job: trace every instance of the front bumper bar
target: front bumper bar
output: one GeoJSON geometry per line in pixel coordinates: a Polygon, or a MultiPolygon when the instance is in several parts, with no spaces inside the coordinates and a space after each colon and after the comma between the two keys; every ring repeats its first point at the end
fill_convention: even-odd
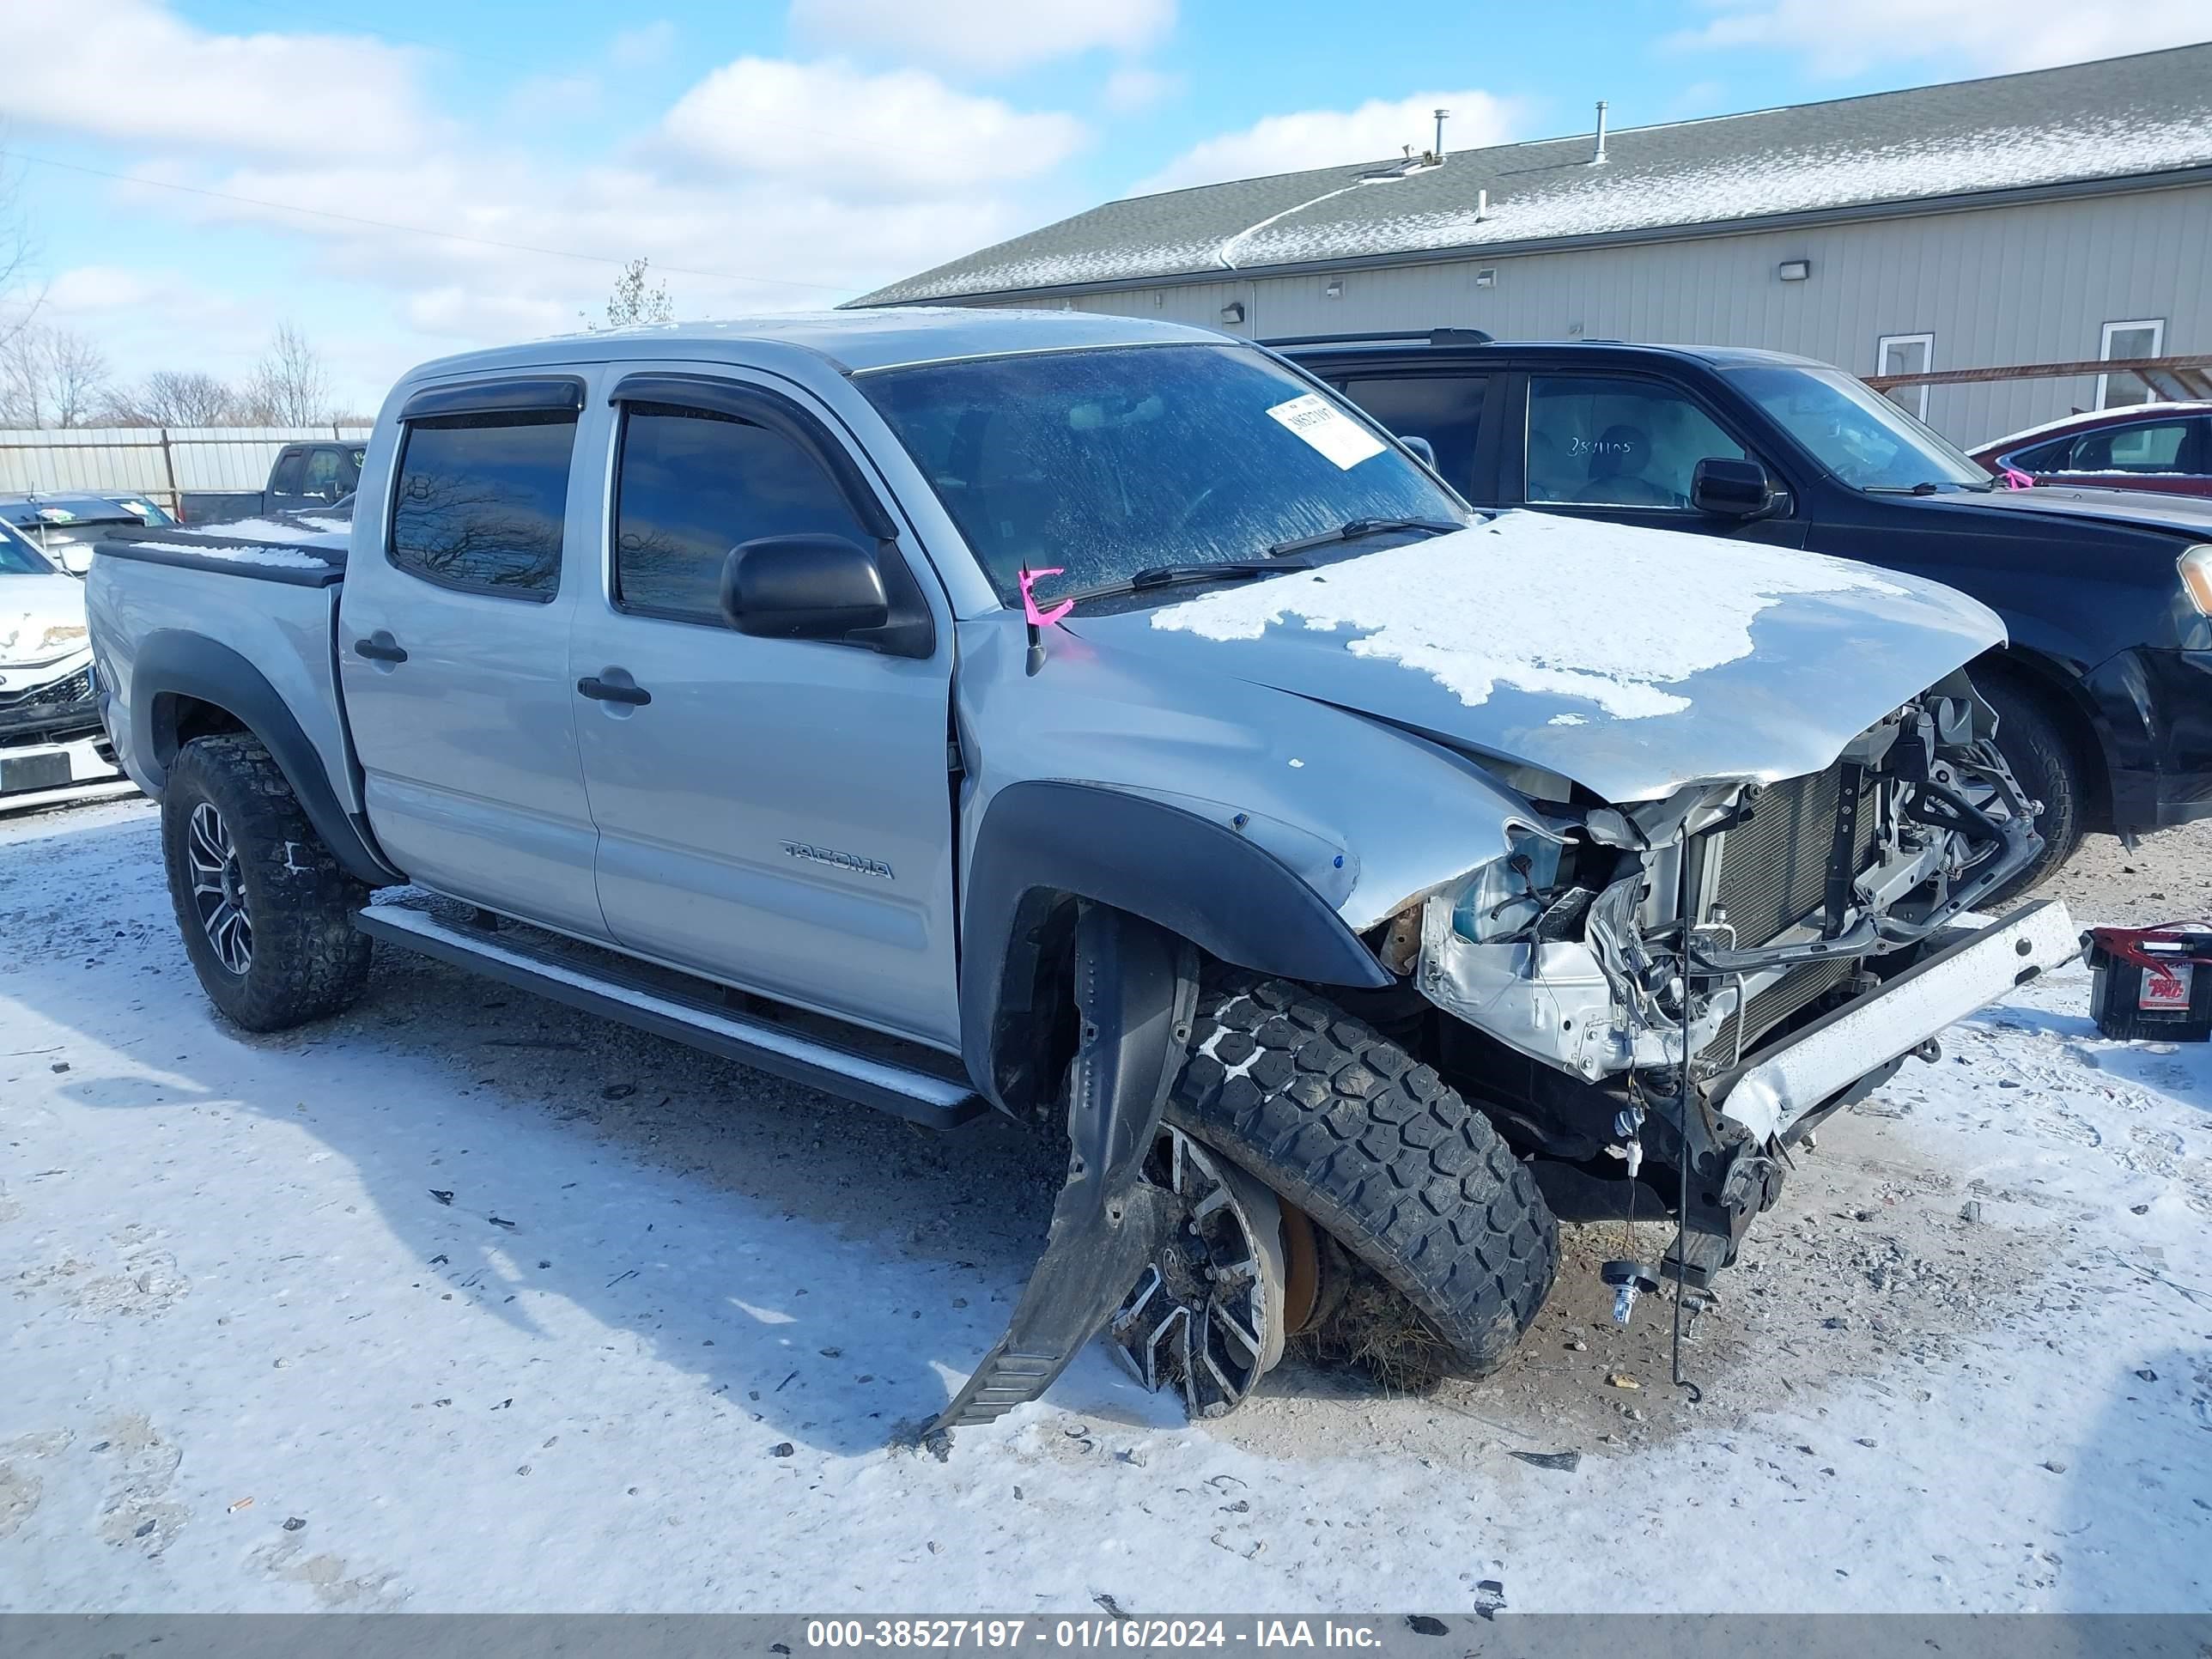
{"type": "Polygon", "coordinates": [[[1747,1128],[1761,1145],[1869,1073],[1908,1053],[1957,1020],[2078,954],[2078,933],[2062,902],[2034,903],[1937,951],[1873,992],[1832,1012],[1717,1080],[1711,1091],[1723,1115],[1747,1128]]]}

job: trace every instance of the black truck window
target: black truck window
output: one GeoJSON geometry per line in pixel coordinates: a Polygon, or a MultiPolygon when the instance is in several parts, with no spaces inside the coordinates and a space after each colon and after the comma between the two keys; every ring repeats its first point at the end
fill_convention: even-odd
{"type": "Polygon", "coordinates": [[[1686,396],[1656,383],[1626,377],[1532,375],[1528,386],[1527,500],[1533,503],[1573,503],[1688,509],[1695,465],[1706,458],[1745,459],[1747,453],[1686,396]]]}
{"type": "Polygon", "coordinates": [[[305,483],[305,493],[321,495],[329,500],[335,500],[339,491],[339,453],[334,448],[319,447],[309,453],[305,483]]]}
{"type": "Polygon", "coordinates": [[[1464,495],[1474,488],[1474,465],[1487,380],[1480,376],[1439,374],[1350,379],[1341,387],[1347,396],[1395,435],[1425,438],[1433,448],[1438,473],[1464,495]]]}
{"type": "Polygon", "coordinates": [[[270,492],[276,495],[297,495],[301,492],[304,460],[301,452],[295,449],[285,451],[281,455],[270,476],[270,492]]]}
{"type": "Polygon", "coordinates": [[[617,471],[615,514],[614,598],[623,608],[675,619],[723,624],[718,591],[726,555],[738,543],[769,534],[830,532],[868,547],[872,542],[830,478],[798,447],[779,433],[724,414],[653,404],[628,405],[617,471]]]}
{"type": "Polygon", "coordinates": [[[530,411],[436,417],[408,423],[399,461],[388,556],[395,568],[442,586],[545,603],[557,592],[570,462],[577,422],[574,411],[530,411]]]}

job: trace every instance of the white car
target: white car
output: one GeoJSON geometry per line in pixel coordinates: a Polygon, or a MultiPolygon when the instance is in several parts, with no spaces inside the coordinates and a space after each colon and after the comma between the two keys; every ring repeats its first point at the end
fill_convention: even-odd
{"type": "Polygon", "coordinates": [[[59,568],[19,532],[0,521],[0,805],[13,807],[44,800],[57,793],[115,781],[119,772],[100,724],[92,652],[86,625],[83,582],[59,568]]]}

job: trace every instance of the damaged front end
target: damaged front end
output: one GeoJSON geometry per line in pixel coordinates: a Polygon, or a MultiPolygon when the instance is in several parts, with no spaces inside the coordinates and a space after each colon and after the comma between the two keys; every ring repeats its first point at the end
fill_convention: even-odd
{"type": "Polygon", "coordinates": [[[1820,773],[1780,781],[1704,781],[1633,805],[1539,805],[1496,860],[1420,902],[1386,937],[1383,953],[1448,1019],[1439,1043],[1446,1070],[1536,1162],[1539,1181],[1561,1219],[1652,1218],[1674,1208],[1668,1188],[1686,1194],[1679,1273],[1697,1284],[1733,1261],[1745,1226],[1778,1194],[1787,1146],[1830,1113],[1872,1090],[1949,1023],[2072,950],[2063,908],[2041,905],[1978,935],[1954,924],[2027,864],[2039,849],[2035,812],[1994,748],[1995,716],[1960,672],[1876,722],[1820,773]],[[1647,1170],[1686,1162],[1689,1180],[1652,1184],[1647,1170]]]}

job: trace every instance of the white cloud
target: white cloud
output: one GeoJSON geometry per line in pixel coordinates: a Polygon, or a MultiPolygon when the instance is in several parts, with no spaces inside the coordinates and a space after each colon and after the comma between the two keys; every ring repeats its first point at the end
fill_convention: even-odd
{"type": "Polygon", "coordinates": [[[335,157],[398,154],[416,149],[443,133],[418,94],[419,53],[354,34],[220,34],[196,28],[154,0],[7,0],[5,36],[10,64],[5,113],[23,127],[78,133],[107,140],[239,153],[335,157]]]}
{"type": "Polygon", "coordinates": [[[1802,53],[1813,74],[1834,76],[1855,75],[1902,57],[1939,59],[1947,65],[1971,72],[2009,72],[2126,54],[2212,39],[2212,15],[2203,0],[2132,0],[2125,6],[2069,0],[2018,0],[1995,9],[1979,0],[1703,0],[1716,15],[1701,27],[1673,36],[1668,44],[1682,48],[1766,46],[1802,53]]]}
{"type": "Polygon", "coordinates": [[[1419,93],[1396,100],[1372,100],[1351,111],[1315,110],[1270,116],[1241,131],[1203,141],[1133,188],[1135,195],[1237,179],[1395,158],[1407,144],[1422,151],[1434,143],[1434,110],[1442,107],[1452,112],[1444,129],[1447,149],[1458,150],[1504,142],[1510,138],[1523,113],[1517,101],[1477,89],[1419,93]]]}
{"type": "Polygon", "coordinates": [[[792,0],[793,25],[808,37],[851,51],[999,72],[1102,48],[1135,53],[1170,33],[1176,21],[1176,0],[792,0]]]}
{"type": "MultiPolygon", "coordinates": [[[[73,131],[111,141],[99,162],[136,180],[86,185],[83,204],[103,229],[49,237],[59,270],[47,302],[52,317],[97,337],[125,379],[168,366],[235,375],[252,363],[277,318],[294,318],[329,359],[345,402],[368,407],[409,364],[453,350],[575,329],[580,313],[598,317],[622,262],[643,255],[668,283],[679,315],[725,317],[826,305],[1006,236],[1066,210],[1043,176],[1090,137],[1076,118],[957,91],[920,70],[872,74],[838,61],[805,64],[744,58],[707,74],[661,115],[626,131],[579,129],[593,149],[550,155],[514,112],[588,92],[587,84],[529,83],[443,111],[423,107],[414,61],[393,53],[379,106],[386,139],[307,143],[357,95],[303,67],[313,49],[359,44],[302,36],[254,36],[255,62],[290,65],[283,78],[251,94],[288,103],[281,121],[264,100],[253,118],[200,106],[238,87],[190,83],[216,59],[191,56],[209,40],[149,0],[76,0],[102,41],[121,16],[185,53],[179,91],[119,127],[112,112],[147,93],[149,74],[95,71],[68,57],[73,131]]],[[[24,33],[43,50],[58,43],[45,0],[0,0],[9,46],[24,33]],[[40,6],[33,30],[15,28],[18,8],[40,6]]],[[[21,125],[61,117],[16,100],[5,112],[21,125]]],[[[653,48],[649,40],[607,52],[608,62],[653,48]]]]}
{"type": "Polygon", "coordinates": [[[672,48],[676,33],[675,25],[664,18],[634,28],[622,30],[614,36],[609,49],[609,57],[617,65],[629,68],[650,67],[665,59],[672,48]]]}
{"type": "Polygon", "coordinates": [[[100,342],[118,380],[129,381],[155,368],[204,368],[228,374],[242,371],[265,344],[276,313],[264,298],[220,289],[167,266],[124,267],[106,264],[63,268],[46,284],[39,316],[42,322],[88,334],[100,342]]]}
{"type": "Polygon", "coordinates": [[[1182,75],[1155,70],[1140,65],[1124,65],[1109,75],[1102,90],[1102,101],[1111,110],[1123,113],[1139,111],[1182,94],[1187,86],[1182,75]]]}
{"type": "Polygon", "coordinates": [[[1058,165],[1087,140],[1087,130],[1069,114],[1020,112],[998,100],[958,93],[923,70],[866,73],[838,61],[805,64],[745,57],[714,71],[684,95],[662,121],[660,149],[703,170],[830,184],[858,195],[909,196],[1033,177],[1058,165]]]}
{"type": "Polygon", "coordinates": [[[570,74],[548,74],[530,76],[515,84],[506,98],[506,109],[511,119],[535,123],[569,122],[598,115],[603,101],[604,88],[597,75],[580,72],[570,74]]]}

